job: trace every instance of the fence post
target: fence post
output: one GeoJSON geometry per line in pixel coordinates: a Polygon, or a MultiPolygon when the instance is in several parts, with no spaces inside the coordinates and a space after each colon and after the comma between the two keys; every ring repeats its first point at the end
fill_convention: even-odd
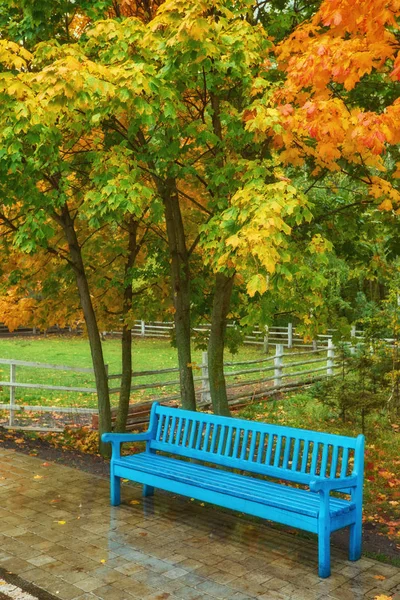
{"type": "Polygon", "coordinates": [[[287,333],[288,339],[287,345],[288,349],[291,349],[293,346],[293,325],[292,323],[288,323],[287,333]]]}
{"type": "Polygon", "coordinates": [[[144,337],[145,335],[145,321],[143,320],[141,320],[141,336],[144,337]]]}
{"type": "Polygon", "coordinates": [[[202,377],[201,382],[201,402],[206,404],[211,401],[210,388],[208,369],[208,351],[202,352],[201,376],[202,377]]]}
{"type": "Polygon", "coordinates": [[[312,340],[312,347],[313,351],[319,350],[318,349],[318,340],[314,340],[316,339],[312,340]]]}
{"type": "MultiPolygon", "coordinates": [[[[13,406],[14,408],[15,402],[15,392],[16,388],[15,387],[11,385],[10,388],[10,400],[9,421],[9,425],[10,427],[14,426],[14,416],[15,412],[13,406]]],[[[11,384],[16,382],[16,365],[12,363],[10,365],[10,382],[11,384]]]]}
{"type": "Polygon", "coordinates": [[[265,332],[263,342],[263,350],[265,354],[268,354],[269,350],[269,329],[267,324],[265,327],[265,332]]]}
{"type": "Polygon", "coordinates": [[[327,376],[332,376],[334,373],[334,359],[335,355],[334,350],[334,346],[331,338],[328,339],[327,360],[327,376]]]}
{"type": "Polygon", "coordinates": [[[282,384],[283,354],[283,344],[277,344],[275,353],[274,362],[274,387],[280,387],[282,384]]]}
{"type": "Polygon", "coordinates": [[[352,341],[350,343],[350,354],[353,355],[356,353],[356,348],[352,340],[356,338],[356,327],[354,324],[351,328],[351,339],[352,341]]]}

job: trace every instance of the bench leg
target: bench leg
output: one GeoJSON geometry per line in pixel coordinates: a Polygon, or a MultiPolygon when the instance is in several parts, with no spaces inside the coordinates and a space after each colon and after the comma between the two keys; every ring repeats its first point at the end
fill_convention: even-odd
{"type": "Polygon", "coordinates": [[[143,491],[142,493],[143,497],[147,497],[155,495],[154,494],[154,487],[152,486],[147,485],[143,485],[143,491]]]}
{"type": "Polygon", "coordinates": [[[362,544],[362,521],[361,517],[357,517],[357,521],[350,526],[349,558],[350,561],[355,561],[359,560],[361,556],[362,544]]]}
{"type": "Polygon", "coordinates": [[[115,476],[111,475],[110,480],[110,486],[111,504],[112,506],[116,506],[120,505],[121,501],[121,493],[120,489],[121,485],[120,481],[120,477],[115,476]]]}
{"type": "Polygon", "coordinates": [[[329,523],[323,522],[319,524],[318,538],[318,571],[319,577],[324,578],[330,577],[331,572],[330,561],[330,536],[329,523]]]}

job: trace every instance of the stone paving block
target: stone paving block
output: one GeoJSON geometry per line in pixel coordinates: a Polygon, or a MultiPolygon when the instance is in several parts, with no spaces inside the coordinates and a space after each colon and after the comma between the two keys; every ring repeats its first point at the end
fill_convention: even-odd
{"type": "Polygon", "coordinates": [[[379,594],[399,595],[400,589],[400,569],[365,558],[355,563],[350,562],[343,551],[332,548],[332,577],[322,581],[317,574],[317,539],[304,539],[280,529],[273,529],[266,523],[207,505],[202,507],[181,497],[157,491],[154,497],[142,500],[140,485],[124,485],[124,503],[119,507],[109,507],[108,481],[64,466],[50,464],[41,480],[33,480],[33,474],[44,472],[39,459],[0,449],[0,471],[5,478],[0,486],[0,565],[65,600],[351,600],[368,600],[379,594]]]}

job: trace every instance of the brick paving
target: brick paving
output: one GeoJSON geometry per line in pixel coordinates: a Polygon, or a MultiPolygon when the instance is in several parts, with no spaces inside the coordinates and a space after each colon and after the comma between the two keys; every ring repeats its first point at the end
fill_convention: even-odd
{"type": "Polygon", "coordinates": [[[141,499],[141,487],[126,483],[122,485],[123,503],[120,507],[109,507],[108,480],[63,466],[44,463],[39,459],[8,450],[0,450],[0,567],[18,575],[24,580],[64,600],[217,600],[345,600],[372,599],[381,594],[400,600],[400,569],[364,557],[356,563],[349,562],[342,550],[332,549],[332,576],[324,581],[317,576],[317,543],[271,527],[266,523],[156,490],[154,498],[141,499]]]}

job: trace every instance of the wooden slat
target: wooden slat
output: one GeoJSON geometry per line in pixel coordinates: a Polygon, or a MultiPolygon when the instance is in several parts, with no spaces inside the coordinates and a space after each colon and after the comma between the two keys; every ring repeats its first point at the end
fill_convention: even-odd
{"type": "Polygon", "coordinates": [[[271,464],[271,456],[274,444],[275,438],[276,436],[269,434],[268,437],[268,443],[265,461],[266,466],[271,464]]]}
{"type": "Polygon", "coordinates": [[[202,450],[205,451],[209,450],[208,449],[208,446],[210,434],[211,423],[207,423],[205,431],[204,438],[202,446],[202,450]]]}
{"type": "Polygon", "coordinates": [[[343,451],[342,459],[341,472],[341,477],[345,477],[347,473],[348,464],[349,450],[348,448],[344,448],[343,451]]]}
{"type": "Polygon", "coordinates": [[[334,445],[333,449],[331,465],[330,472],[330,477],[332,478],[336,478],[337,474],[338,459],[339,451],[339,447],[336,445],[334,445]]]}
{"type": "Polygon", "coordinates": [[[300,438],[296,438],[295,440],[293,453],[292,458],[292,462],[291,469],[296,471],[298,468],[299,451],[300,447],[300,438]]]}
{"type": "Polygon", "coordinates": [[[303,451],[301,465],[301,472],[306,474],[307,470],[308,462],[309,446],[310,444],[309,440],[303,440],[304,442],[303,447],[303,451]]]}
{"type": "Polygon", "coordinates": [[[320,471],[319,475],[323,477],[327,476],[326,475],[327,466],[329,451],[329,445],[324,443],[323,448],[320,471]]]}
{"type": "Polygon", "coordinates": [[[319,447],[319,443],[318,442],[314,442],[312,455],[310,473],[311,475],[315,475],[316,471],[318,456],[319,447]]]}
{"type": "Polygon", "coordinates": [[[177,417],[175,416],[173,416],[171,422],[170,430],[169,432],[168,443],[172,444],[174,440],[175,429],[177,417]]]}
{"type": "Polygon", "coordinates": [[[282,466],[284,469],[288,469],[288,464],[290,453],[292,438],[290,437],[286,437],[285,442],[285,446],[283,459],[282,466]]]}

